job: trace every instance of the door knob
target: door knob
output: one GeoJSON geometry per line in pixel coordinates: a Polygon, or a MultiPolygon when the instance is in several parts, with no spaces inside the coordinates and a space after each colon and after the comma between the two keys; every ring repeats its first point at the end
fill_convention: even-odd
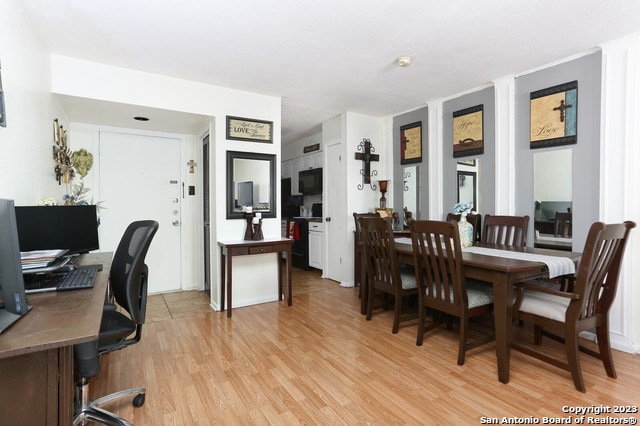
{"type": "Polygon", "coordinates": [[[172,202],[174,203],[178,203],[179,201],[179,199],[177,198],[173,198],[172,202]]]}
{"type": "Polygon", "coordinates": [[[179,225],[179,221],[176,220],[172,222],[173,226],[177,226],[176,227],[179,225]]]}

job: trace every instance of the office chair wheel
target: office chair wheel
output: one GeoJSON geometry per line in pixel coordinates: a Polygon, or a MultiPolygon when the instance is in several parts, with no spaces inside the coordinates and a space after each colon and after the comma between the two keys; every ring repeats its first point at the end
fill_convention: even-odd
{"type": "Polygon", "coordinates": [[[132,404],[136,407],[140,407],[144,404],[145,400],[145,395],[143,392],[142,394],[138,394],[133,400],[132,404]]]}

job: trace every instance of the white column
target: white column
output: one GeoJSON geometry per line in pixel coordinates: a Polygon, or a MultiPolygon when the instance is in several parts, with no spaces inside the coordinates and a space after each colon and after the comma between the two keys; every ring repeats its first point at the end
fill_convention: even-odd
{"type": "MultiPolygon", "coordinates": [[[[442,121],[443,99],[437,99],[428,103],[428,141],[427,164],[429,188],[428,210],[427,215],[422,219],[433,218],[439,218],[443,217],[443,140],[442,121]]],[[[421,193],[425,192],[420,188],[421,193]]]]}
{"type": "Polygon", "coordinates": [[[495,90],[495,171],[495,213],[513,215],[515,211],[515,104],[515,79],[512,74],[493,81],[495,90]]]}
{"type": "MultiPolygon", "coordinates": [[[[640,112],[640,33],[602,44],[602,81],[600,175],[600,219],[605,222],[619,222],[625,220],[633,220],[640,222],[640,199],[637,188],[640,177],[640,123],[638,116],[640,112]]],[[[640,315],[636,308],[640,303],[640,287],[633,284],[640,279],[640,264],[637,260],[640,253],[640,229],[633,229],[626,251],[616,299],[610,313],[610,326],[612,346],[624,351],[636,353],[640,352],[640,315]]]]}

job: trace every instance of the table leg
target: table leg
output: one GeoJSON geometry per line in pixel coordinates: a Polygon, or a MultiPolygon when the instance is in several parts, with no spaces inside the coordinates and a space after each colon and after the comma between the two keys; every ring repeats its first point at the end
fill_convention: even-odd
{"type": "Polygon", "coordinates": [[[282,275],[283,273],[282,262],[283,264],[282,254],[285,253],[286,255],[286,250],[281,251],[283,252],[277,252],[278,272],[278,301],[283,300],[283,279],[282,275]]]}
{"type": "Polygon", "coordinates": [[[499,381],[505,384],[509,382],[510,355],[512,323],[513,293],[513,286],[510,282],[510,279],[504,274],[498,274],[493,282],[494,312],[497,364],[499,381]]]}
{"type": "Polygon", "coordinates": [[[226,284],[227,286],[227,317],[231,319],[232,313],[232,256],[227,254],[227,268],[228,268],[226,284]]]}
{"type": "Polygon", "coordinates": [[[292,305],[292,275],[291,266],[292,260],[291,245],[289,245],[287,251],[286,271],[287,277],[287,305],[290,306],[292,305]]]}
{"type": "Polygon", "coordinates": [[[220,265],[220,275],[221,273],[220,285],[221,289],[220,290],[220,310],[223,311],[225,310],[225,288],[226,284],[225,277],[226,266],[224,250],[221,250],[220,265]]]}

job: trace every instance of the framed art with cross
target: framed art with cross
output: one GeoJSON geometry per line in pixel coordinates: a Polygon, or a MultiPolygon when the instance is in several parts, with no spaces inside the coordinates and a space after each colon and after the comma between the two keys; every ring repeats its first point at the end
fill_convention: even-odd
{"type": "Polygon", "coordinates": [[[578,81],[573,81],[530,93],[530,149],[573,144],[577,144],[577,135],[578,81]]]}

